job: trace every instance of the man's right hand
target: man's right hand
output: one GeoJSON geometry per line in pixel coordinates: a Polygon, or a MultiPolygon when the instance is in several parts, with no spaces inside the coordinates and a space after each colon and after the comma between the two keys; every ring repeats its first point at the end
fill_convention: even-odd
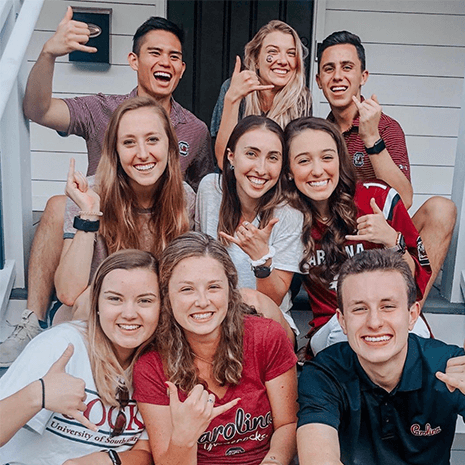
{"type": "Polygon", "coordinates": [[[65,16],[59,24],[55,34],[44,44],[43,52],[51,55],[56,58],[70,53],[74,51],[81,51],[89,53],[94,53],[98,51],[95,47],[90,47],[85,45],[88,41],[90,36],[90,32],[86,23],[72,20],[73,12],[72,8],[68,6],[65,16]]]}

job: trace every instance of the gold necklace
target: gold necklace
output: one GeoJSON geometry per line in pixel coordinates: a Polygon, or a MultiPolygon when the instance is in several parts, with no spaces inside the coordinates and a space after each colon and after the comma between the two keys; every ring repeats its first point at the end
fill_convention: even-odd
{"type": "Polygon", "coordinates": [[[192,354],[194,358],[197,358],[204,362],[208,364],[213,365],[213,361],[210,361],[198,355],[193,352],[190,353],[192,354]]]}

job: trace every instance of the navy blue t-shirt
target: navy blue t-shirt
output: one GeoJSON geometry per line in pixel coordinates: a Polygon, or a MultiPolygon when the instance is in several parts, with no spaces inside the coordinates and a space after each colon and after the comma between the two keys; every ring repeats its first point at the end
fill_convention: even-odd
{"type": "Polygon", "coordinates": [[[341,453],[341,460],[344,464],[421,465],[428,464],[443,465],[450,464],[450,451],[455,431],[457,415],[465,416],[465,396],[458,389],[451,393],[443,383],[434,376],[437,371],[444,371],[449,358],[464,355],[464,349],[431,339],[425,339],[410,333],[407,357],[399,385],[390,393],[372,382],[361,367],[354,352],[346,342],[328,347],[304,367],[299,380],[299,414],[298,427],[311,423],[322,423],[333,427],[338,430],[341,453]]]}

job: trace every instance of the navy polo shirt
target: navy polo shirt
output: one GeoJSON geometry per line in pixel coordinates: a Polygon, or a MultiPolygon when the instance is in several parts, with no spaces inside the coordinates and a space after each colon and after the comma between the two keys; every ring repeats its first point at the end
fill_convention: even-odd
{"type": "Polygon", "coordinates": [[[299,414],[298,427],[311,423],[322,423],[338,429],[342,463],[347,464],[376,464],[403,465],[426,464],[445,465],[450,463],[450,449],[454,437],[457,415],[465,416],[465,396],[457,389],[451,394],[445,385],[434,376],[437,371],[444,371],[449,358],[464,355],[464,349],[436,340],[425,339],[410,333],[406,361],[399,385],[390,393],[372,382],[362,368],[356,355],[347,342],[336,344],[320,352],[316,358],[305,365],[299,379],[299,414]]]}

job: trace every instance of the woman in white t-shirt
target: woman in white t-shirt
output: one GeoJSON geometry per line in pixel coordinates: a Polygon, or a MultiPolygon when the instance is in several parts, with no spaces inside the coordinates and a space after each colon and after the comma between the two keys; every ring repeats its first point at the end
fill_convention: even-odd
{"type": "Polygon", "coordinates": [[[0,416],[3,420],[0,430],[0,464],[15,463],[33,465],[89,464],[128,463],[151,464],[151,455],[143,423],[132,395],[132,369],[137,356],[144,349],[157,326],[160,310],[157,260],[150,253],[136,250],[123,250],[108,257],[97,270],[91,289],[91,309],[88,322],[65,323],[52,328],[33,339],[0,380],[0,416]]]}
{"type": "MultiPolygon", "coordinates": [[[[199,186],[196,202],[196,228],[218,239],[226,246],[238,271],[239,287],[256,289],[280,306],[286,321],[282,322],[289,335],[293,337],[292,329],[297,332],[296,326],[288,313],[291,304],[289,288],[294,272],[299,272],[299,263],[302,255],[301,234],[303,217],[301,213],[283,202],[281,180],[283,161],[285,156],[283,131],[277,123],[266,117],[253,115],[242,119],[235,127],[229,139],[224,155],[224,170],[222,175],[212,173],[204,177],[199,186]]],[[[245,295],[243,295],[248,304],[256,304],[245,295]]],[[[259,311],[269,307],[259,305],[259,311]]]]}

